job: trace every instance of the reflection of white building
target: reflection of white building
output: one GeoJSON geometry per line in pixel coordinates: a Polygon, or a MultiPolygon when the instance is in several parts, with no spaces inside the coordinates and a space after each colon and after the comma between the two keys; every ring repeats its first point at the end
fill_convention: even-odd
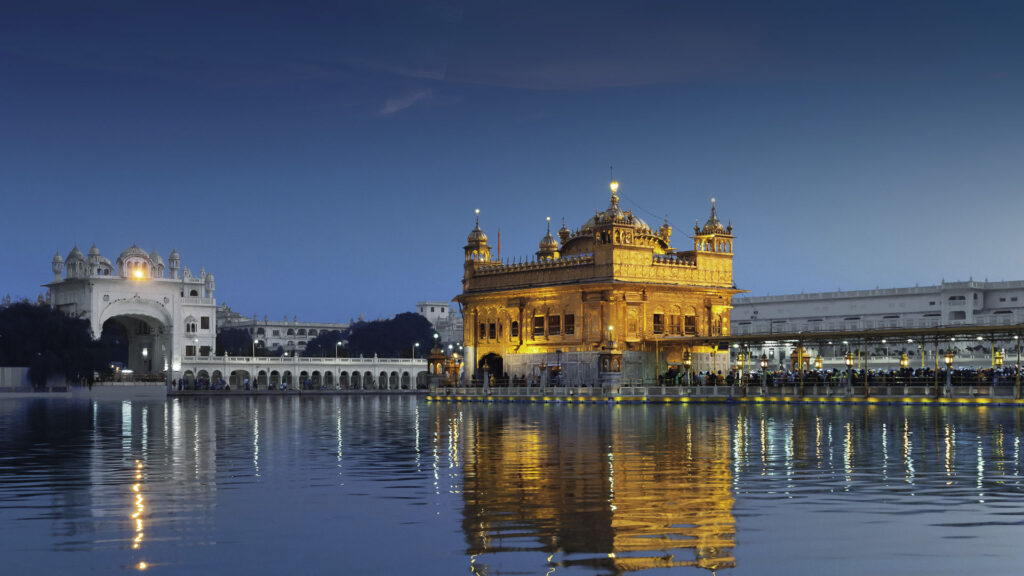
{"type": "Polygon", "coordinates": [[[155,250],[149,253],[134,245],[117,257],[116,268],[94,245],[86,256],[75,246],[65,260],[58,252],[52,260],[53,281],[47,285],[49,303],[70,316],[89,320],[93,338],[100,338],[105,325],[113,321],[122,325],[128,338],[128,368],[138,372],[162,372],[170,368],[173,378],[180,376],[182,358],[186,356],[207,356],[214,350],[216,335],[215,277],[204,270],[194,277],[188,267],[182,268],[180,255],[173,249],[166,264],[155,250]]]}
{"type": "Polygon", "coordinates": [[[463,333],[463,318],[456,308],[453,308],[449,302],[437,301],[424,301],[417,303],[417,313],[426,318],[431,323],[442,342],[451,343],[461,342],[463,333]]]}
{"type": "Polygon", "coordinates": [[[287,317],[280,321],[272,321],[265,315],[263,320],[258,320],[256,316],[248,317],[233,311],[225,305],[218,308],[217,325],[218,330],[238,328],[246,330],[254,340],[258,341],[268,350],[279,348],[291,354],[303,351],[309,341],[326,331],[334,331],[345,332],[349,327],[348,323],[313,322],[300,322],[294,315],[290,321],[287,317]]]}
{"type": "Polygon", "coordinates": [[[734,297],[732,302],[731,327],[733,335],[904,328],[929,328],[941,326],[970,325],[994,326],[1024,323],[1024,281],[996,282],[944,282],[940,285],[901,288],[752,297],[734,297]]]}

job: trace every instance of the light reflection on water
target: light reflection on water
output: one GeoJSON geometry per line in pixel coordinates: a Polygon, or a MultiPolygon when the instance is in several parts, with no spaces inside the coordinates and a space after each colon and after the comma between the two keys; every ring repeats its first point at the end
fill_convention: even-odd
{"type": "Polygon", "coordinates": [[[0,549],[10,573],[149,571],[168,574],[337,574],[619,574],[623,573],[820,574],[898,573],[902,574],[1019,573],[1018,544],[1024,536],[1021,465],[1021,413],[1016,409],[987,407],[448,404],[401,396],[306,397],[286,396],[107,402],[0,399],[0,549]]]}

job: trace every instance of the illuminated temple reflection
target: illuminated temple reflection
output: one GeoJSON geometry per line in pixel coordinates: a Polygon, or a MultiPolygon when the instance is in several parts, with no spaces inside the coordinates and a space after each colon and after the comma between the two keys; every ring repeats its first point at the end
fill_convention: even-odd
{"type": "MultiPolygon", "coordinates": [[[[613,410],[611,418],[601,410],[583,408],[546,411],[544,421],[530,421],[520,411],[481,419],[462,419],[464,528],[472,572],[480,574],[503,574],[503,554],[534,552],[548,574],[573,566],[623,573],[659,568],[690,566],[713,570],[734,566],[735,523],[729,422],[697,416],[689,420],[667,417],[663,411],[613,410]],[[597,434],[579,434],[581,430],[596,430],[597,434]]],[[[459,412],[442,408],[439,414],[450,426],[460,420],[459,412]]]]}

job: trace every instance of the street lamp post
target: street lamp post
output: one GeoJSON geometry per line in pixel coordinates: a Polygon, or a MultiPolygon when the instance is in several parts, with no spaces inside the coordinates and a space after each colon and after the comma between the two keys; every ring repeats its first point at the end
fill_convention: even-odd
{"type": "Polygon", "coordinates": [[[854,362],[854,356],[852,352],[848,352],[845,356],[845,361],[847,368],[847,383],[848,395],[852,396],[853,392],[852,387],[852,369],[854,362]]]}
{"type": "Polygon", "coordinates": [[[946,351],[944,355],[943,360],[946,366],[945,395],[948,397],[952,396],[951,369],[954,359],[954,350],[951,348],[946,351]]]}
{"type": "Polygon", "coordinates": [[[737,360],[736,367],[740,385],[742,386],[743,380],[743,373],[745,357],[744,353],[740,352],[737,356],[737,360]]]}
{"type": "Polygon", "coordinates": [[[335,352],[335,358],[337,359],[339,356],[339,349],[342,344],[343,346],[343,341],[338,341],[337,343],[336,341],[335,352]]]}
{"type": "Polygon", "coordinates": [[[416,342],[413,347],[413,359],[415,359],[418,351],[419,344],[420,343],[416,342]]]}
{"type": "Polygon", "coordinates": [[[1021,397],[1021,352],[1020,339],[1019,335],[1015,335],[1014,340],[1016,341],[1017,359],[1016,366],[1015,389],[1015,399],[1019,400],[1021,397]]]}
{"type": "Polygon", "coordinates": [[[691,376],[692,356],[690,350],[685,350],[683,357],[683,361],[686,371],[686,385],[689,386],[691,385],[691,376]]]}
{"type": "Polygon", "coordinates": [[[255,358],[255,350],[256,346],[259,342],[259,340],[254,339],[252,342],[252,357],[255,358]]]}
{"type": "Polygon", "coordinates": [[[822,359],[820,348],[819,349],[818,356],[814,359],[814,364],[816,375],[817,380],[815,384],[815,394],[817,394],[817,384],[821,382],[821,372],[823,365],[823,357],[822,359]]]}
{"type": "Polygon", "coordinates": [[[763,353],[760,359],[761,373],[761,393],[762,395],[766,394],[766,371],[768,364],[768,357],[763,353]]]}

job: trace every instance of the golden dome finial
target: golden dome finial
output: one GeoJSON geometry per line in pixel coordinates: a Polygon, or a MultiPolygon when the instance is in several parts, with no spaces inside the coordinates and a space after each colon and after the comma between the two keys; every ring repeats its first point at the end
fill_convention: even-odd
{"type": "Polygon", "coordinates": [[[551,219],[549,215],[547,218],[546,216],[547,226],[547,231],[549,235],[550,233],[550,221],[551,219]]]}

